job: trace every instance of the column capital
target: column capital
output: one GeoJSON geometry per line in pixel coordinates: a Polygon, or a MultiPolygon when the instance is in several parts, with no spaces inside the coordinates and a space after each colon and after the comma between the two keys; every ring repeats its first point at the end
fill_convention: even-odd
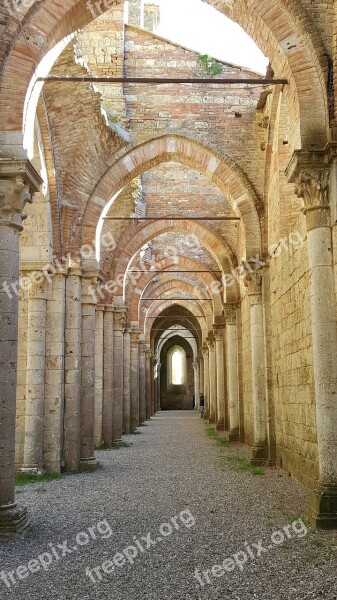
{"type": "Polygon", "coordinates": [[[126,325],[126,318],[127,310],[126,306],[115,306],[114,304],[114,330],[117,331],[122,331],[125,329],[126,325]]]}
{"type": "Polygon", "coordinates": [[[307,151],[299,150],[295,151],[289,164],[286,170],[288,181],[295,184],[295,194],[302,199],[304,205],[302,210],[307,217],[307,226],[309,230],[319,227],[330,225],[329,186],[329,164],[336,155],[336,150],[335,145],[329,145],[324,150],[316,151],[307,151]]]}
{"type": "Polygon", "coordinates": [[[144,344],[145,352],[146,356],[149,358],[153,357],[152,356],[152,352],[151,345],[149,344],[144,344]]]}
{"type": "Polygon", "coordinates": [[[214,347],[215,339],[213,334],[211,335],[209,335],[206,340],[208,345],[209,351],[214,351],[214,347]]]}
{"type": "Polygon", "coordinates": [[[96,269],[90,270],[82,270],[82,293],[81,298],[82,304],[96,304],[98,300],[97,288],[99,284],[102,280],[100,270],[96,269]]]}
{"type": "Polygon", "coordinates": [[[0,225],[5,226],[12,227],[20,231],[22,230],[22,222],[26,217],[23,212],[26,203],[32,203],[35,192],[37,192],[43,182],[40,176],[32,164],[28,159],[17,160],[13,160],[6,158],[0,158],[0,225]]]}
{"type": "Polygon", "coordinates": [[[213,325],[213,334],[215,342],[219,342],[223,340],[223,338],[224,324],[216,324],[218,325],[213,325]]]}
{"type": "Polygon", "coordinates": [[[224,309],[224,316],[226,324],[227,325],[235,325],[236,323],[237,316],[236,313],[236,307],[229,307],[224,309]]]}
{"type": "Polygon", "coordinates": [[[106,305],[102,304],[97,304],[96,307],[96,312],[102,312],[104,313],[106,309],[106,305]]]}
{"type": "Polygon", "coordinates": [[[247,288],[249,297],[250,296],[262,296],[262,273],[260,272],[254,272],[250,273],[247,273],[244,279],[244,283],[247,288]]]}
{"type": "Polygon", "coordinates": [[[201,348],[201,353],[202,351],[203,358],[208,358],[208,352],[209,352],[207,344],[204,344],[201,348]]]}

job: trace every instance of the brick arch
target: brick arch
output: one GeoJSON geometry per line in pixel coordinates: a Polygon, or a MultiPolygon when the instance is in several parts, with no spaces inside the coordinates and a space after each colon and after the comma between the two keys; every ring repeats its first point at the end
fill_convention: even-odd
{"type": "Polygon", "coordinates": [[[164,135],[141,144],[128,152],[113,165],[100,180],[87,204],[82,223],[82,243],[88,243],[95,238],[97,224],[101,215],[103,202],[108,203],[113,196],[122,188],[143,172],[164,162],[177,162],[198,170],[219,188],[228,199],[232,206],[235,213],[242,218],[245,232],[247,255],[253,256],[261,251],[261,235],[259,213],[262,209],[252,186],[243,171],[230,159],[216,152],[205,145],[186,137],[173,135],[164,135]]]}
{"type": "MultiPolygon", "coordinates": [[[[146,337],[147,343],[150,343],[151,337],[151,332],[156,319],[148,319],[150,317],[156,317],[161,316],[161,313],[172,306],[177,306],[183,308],[191,313],[191,317],[196,318],[199,324],[203,339],[206,339],[209,325],[205,316],[200,317],[200,313],[193,303],[187,300],[174,301],[172,300],[165,300],[156,307],[154,306],[150,307],[147,315],[147,320],[143,319],[142,324],[140,324],[141,329],[143,330],[146,337]]],[[[172,320],[171,325],[173,324],[173,317],[167,315],[168,320],[172,320]]],[[[188,315],[183,315],[187,317],[188,319],[188,315]]]]}
{"type": "MultiPolygon", "coordinates": [[[[150,271],[148,273],[144,273],[140,279],[133,285],[132,293],[130,295],[130,300],[125,302],[130,307],[130,321],[138,321],[138,307],[141,296],[135,292],[141,290],[143,294],[149,284],[157,274],[150,271]]],[[[203,264],[183,256],[179,256],[174,260],[167,258],[156,265],[158,270],[161,270],[164,274],[166,270],[168,270],[180,267],[183,269],[193,269],[200,270],[204,268],[203,264]]],[[[207,290],[214,284],[219,284],[219,281],[214,274],[208,273],[197,273],[195,276],[207,290]]],[[[223,306],[220,291],[212,291],[207,293],[211,296],[213,303],[214,315],[221,315],[223,306]]],[[[166,276],[170,276],[168,272],[166,276]]],[[[186,274],[187,279],[189,274],[186,274]]]]}
{"type": "Polygon", "coordinates": [[[190,340],[188,334],[192,335],[192,331],[191,333],[187,328],[186,333],[181,331],[175,332],[169,329],[167,331],[163,332],[161,336],[157,341],[155,345],[155,353],[159,359],[161,351],[166,342],[170,339],[176,337],[180,337],[186,341],[190,346],[193,352],[194,359],[198,358],[197,357],[198,351],[198,342],[195,337],[194,340],[190,340]]]}
{"type": "Polygon", "coordinates": [[[189,221],[179,222],[167,220],[163,221],[156,221],[141,227],[136,235],[135,234],[120,247],[116,260],[116,264],[113,278],[119,286],[116,292],[117,296],[123,296],[123,282],[128,266],[132,261],[135,256],[144,245],[163,233],[172,230],[177,231],[181,233],[194,234],[211,254],[215,260],[221,271],[225,273],[230,271],[234,262],[230,261],[228,254],[228,249],[222,237],[196,222],[189,221]]]}
{"type": "MultiPolygon", "coordinates": [[[[194,288],[192,284],[183,281],[179,279],[170,279],[172,280],[161,282],[151,293],[151,297],[159,299],[162,295],[173,292],[177,296],[184,292],[192,296],[194,292],[194,288]]],[[[213,322],[214,318],[213,308],[210,306],[210,302],[192,302],[199,311],[199,314],[202,314],[212,322],[213,322]]],[[[142,302],[139,322],[143,323],[150,308],[155,306],[159,302],[150,300],[142,302]]],[[[169,296],[168,298],[164,298],[164,300],[170,300],[169,296]]],[[[182,296],[180,300],[186,300],[182,296]]]]}
{"type": "MultiPolygon", "coordinates": [[[[292,89],[289,94],[289,101],[294,105],[293,110],[298,112],[300,117],[304,145],[309,145],[314,132],[318,144],[323,145],[327,140],[328,124],[327,113],[326,74],[327,69],[326,50],[318,32],[308,14],[298,0],[252,0],[247,7],[247,0],[225,1],[220,5],[219,0],[205,0],[210,4],[241,25],[271,59],[277,75],[284,75],[290,77],[292,89]],[[283,48],[288,38],[296,40],[297,48],[295,53],[283,48]],[[312,104],[312,97],[317,101],[312,104]]],[[[86,6],[88,0],[45,0],[35,2],[20,24],[16,19],[10,18],[0,49],[0,59],[3,63],[0,101],[2,108],[0,115],[0,130],[21,131],[25,96],[36,65],[54,45],[66,36],[90,23],[94,19],[86,6]],[[22,25],[31,33],[27,41],[22,25]],[[40,39],[36,42],[36,32],[40,39]],[[20,73],[20,77],[15,77],[16,73],[20,73]]],[[[326,0],[330,9],[331,0],[326,0]]]]}

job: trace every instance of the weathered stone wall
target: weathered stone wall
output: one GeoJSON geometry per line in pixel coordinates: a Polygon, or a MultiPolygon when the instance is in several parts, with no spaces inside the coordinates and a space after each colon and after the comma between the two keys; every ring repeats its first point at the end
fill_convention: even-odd
{"type": "Polygon", "coordinates": [[[304,217],[300,217],[296,230],[303,238],[303,244],[288,245],[288,252],[284,248],[278,257],[270,261],[270,296],[272,327],[272,344],[273,390],[275,402],[276,446],[278,464],[302,483],[312,485],[318,477],[316,428],[311,325],[309,293],[308,260],[304,217]]]}

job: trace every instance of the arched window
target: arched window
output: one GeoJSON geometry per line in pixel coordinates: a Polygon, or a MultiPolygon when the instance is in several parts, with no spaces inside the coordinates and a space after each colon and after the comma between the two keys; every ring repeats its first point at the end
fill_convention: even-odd
{"type": "Polygon", "coordinates": [[[182,353],[178,350],[176,350],[172,355],[172,384],[175,385],[182,385],[183,381],[183,364],[182,353]]]}

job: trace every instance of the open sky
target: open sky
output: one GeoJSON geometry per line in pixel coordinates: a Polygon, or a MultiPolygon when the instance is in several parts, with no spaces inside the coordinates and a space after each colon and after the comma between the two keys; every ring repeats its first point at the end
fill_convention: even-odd
{"type": "Polygon", "coordinates": [[[161,22],[156,32],[157,34],[204,54],[209,54],[215,58],[246,67],[254,71],[265,74],[269,62],[250,37],[245,33],[241,27],[201,0],[153,0],[154,4],[159,4],[161,9],[161,22]]]}

